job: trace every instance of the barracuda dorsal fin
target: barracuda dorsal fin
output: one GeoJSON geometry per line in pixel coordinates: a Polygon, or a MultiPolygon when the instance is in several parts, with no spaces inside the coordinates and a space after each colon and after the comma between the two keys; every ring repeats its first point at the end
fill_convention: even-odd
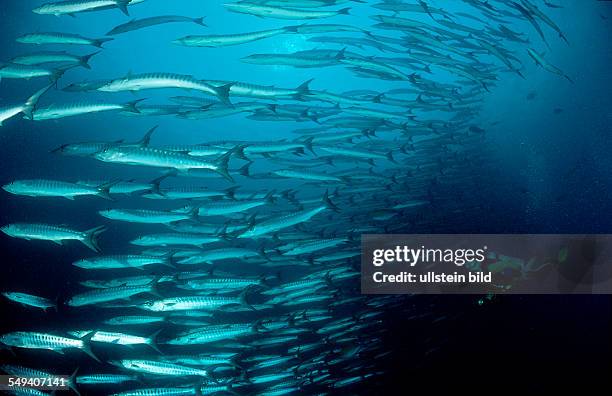
{"type": "Polygon", "coordinates": [[[119,8],[125,15],[129,16],[129,12],[127,6],[130,4],[131,0],[115,0],[117,8],[119,8]]]}
{"type": "Polygon", "coordinates": [[[158,127],[160,125],[157,125],[153,127],[136,143],[136,145],[141,147],[145,147],[149,146],[152,134],[153,134],[158,127]]]}

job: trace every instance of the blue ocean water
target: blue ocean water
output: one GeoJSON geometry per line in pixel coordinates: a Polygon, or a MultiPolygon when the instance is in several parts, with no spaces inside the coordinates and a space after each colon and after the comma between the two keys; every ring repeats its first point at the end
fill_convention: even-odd
{"type": "MultiPolygon", "coordinates": [[[[515,57],[524,78],[507,70],[496,58],[479,53],[479,59],[495,77],[485,89],[463,79],[462,87],[478,91],[473,111],[458,129],[440,127],[432,143],[425,142],[416,162],[399,149],[406,144],[419,148],[420,139],[381,130],[373,140],[355,139],[374,154],[393,147],[397,164],[384,160],[325,168],[326,172],[348,175],[398,175],[400,182],[374,178],[353,184],[373,191],[342,194],[349,186],[236,175],[233,184],[217,176],[198,178],[170,177],[162,186],[199,185],[214,190],[239,185],[238,191],[257,192],[296,190],[298,201],[317,202],[325,190],[338,188],[341,221],[330,215],[291,231],[339,236],[351,233],[357,247],[360,227],[372,232],[491,233],[608,233],[611,229],[609,197],[612,184],[610,148],[611,99],[610,5],[593,1],[556,1],[564,8],[554,9],[534,1],[561,27],[570,45],[544,24],[547,46],[527,20],[501,18],[486,21],[491,28],[504,24],[530,41],[529,45],[502,40],[496,44],[515,57]],[[536,65],[526,52],[531,47],[573,79],[573,83],[536,65]],[[425,199],[429,204],[418,210],[387,212],[393,206],[407,199],[425,199]],[[454,142],[464,142],[458,155],[447,147],[454,142]],[[453,172],[445,174],[445,160],[453,163],[453,172]]],[[[1,61],[38,50],[38,46],[17,43],[14,38],[32,32],[60,31],[102,38],[110,29],[131,19],[162,15],[205,16],[206,27],[188,23],[164,24],[115,36],[91,61],[91,70],[77,67],[66,72],[51,91],[43,96],[38,107],[83,101],[109,101],[120,103],[146,98],[142,105],[168,104],[168,97],[195,94],[180,90],[144,90],[136,93],[66,92],[61,89],[77,82],[107,80],[150,72],[171,72],[208,80],[221,80],[293,88],[311,79],[310,89],[335,93],[359,90],[380,92],[415,88],[412,82],[359,77],[345,65],[308,68],[243,63],[240,59],[255,54],[283,54],[318,49],[341,51],[345,45],[312,43],[312,35],[294,33],[226,48],[195,48],[176,45],[171,41],[187,35],[239,33],[299,25],[305,21],[273,19],[229,12],[221,2],[151,0],[130,7],[130,18],[115,9],[59,17],[33,14],[31,10],[45,1],[4,2],[0,11],[2,23],[1,61]]],[[[496,298],[479,308],[476,298],[388,298],[382,326],[358,336],[359,343],[370,337],[377,342],[375,350],[349,357],[347,362],[319,384],[305,384],[314,377],[291,371],[298,393],[379,394],[398,385],[404,371],[426,379],[454,364],[459,356],[474,352],[470,365],[487,357],[490,347],[511,360],[537,355],[530,368],[540,365],[563,373],[578,369],[577,361],[590,360],[595,378],[609,345],[610,307],[609,297],[496,298]],[[351,388],[334,388],[338,380],[359,377],[351,388]],[[383,355],[396,349],[390,360],[383,355]],[[575,337],[576,332],[593,336],[575,337]]],[[[90,158],[58,155],[49,151],[63,144],[92,141],[136,141],[155,125],[151,146],[242,141],[245,145],[298,139],[297,129],[327,127],[325,117],[316,122],[303,116],[297,121],[250,119],[248,113],[196,121],[173,116],[140,116],[110,112],[36,122],[16,117],[6,121],[0,132],[2,159],[1,184],[18,179],[97,180],[151,180],[162,174],[160,170],[100,162],[90,158]]],[[[137,251],[127,241],[151,231],[162,232],[164,227],[111,221],[98,216],[98,211],[113,208],[173,209],[186,202],[158,201],[129,196],[110,201],[88,197],[74,201],[3,194],[0,215],[3,224],[18,222],[62,224],[81,230],[104,224],[108,229],[99,240],[104,255],[137,251]]],[[[15,239],[2,235],[4,274],[0,280],[2,290],[20,289],[64,301],[83,289],[77,282],[96,277],[69,264],[93,253],[76,243],[61,247],[50,243],[15,239]]],[[[59,313],[40,313],[4,301],[1,306],[4,332],[22,330],[63,331],[100,326],[101,309],[59,307],[59,313]]],[[[2,353],[2,362],[34,366],[68,374],[78,365],[81,373],[118,372],[118,368],[94,362],[74,351],[66,356],[18,351],[16,356],[2,353]]],[[[374,30],[378,35],[399,39],[403,34],[390,30],[375,30],[372,15],[395,15],[372,7],[377,1],[348,2],[331,8],[352,7],[350,14],[305,23],[338,23],[374,30]]],[[[3,104],[19,103],[48,82],[45,78],[15,80],[3,78],[0,82],[0,99],[3,104]]],[[[482,25],[464,14],[486,18],[468,1],[428,1],[429,6],[441,8],[462,25],[480,30],[482,25]]],[[[423,125],[413,125],[407,117],[407,131],[446,123],[452,113],[416,111],[415,116],[423,125]]],[[[367,56],[411,59],[411,48],[402,47],[399,53],[380,52],[370,47],[357,48],[347,45],[345,50],[367,56]]],[[[432,67],[432,74],[406,69],[439,84],[456,84],[457,76],[429,63],[418,64],[432,67]]],[[[50,45],[44,50],[64,50],[81,55],[99,51],[95,47],[50,45]]],[[[333,298],[340,299],[358,295],[358,279],[352,279],[333,298]]],[[[259,156],[249,170],[259,176],[276,168],[259,156]]],[[[402,13],[398,15],[429,25],[437,23],[426,13],[402,13]]],[[[309,273],[309,268],[280,269],[282,280],[309,273]]],[[[289,161],[315,161],[321,153],[314,144],[315,155],[286,155],[289,161]]],[[[289,103],[333,108],[334,104],[306,101],[277,101],[279,108],[289,103]]],[[[104,359],[118,359],[122,351],[93,347],[104,359]]],[[[98,275],[104,279],[141,274],[116,272],[98,275]]],[[[361,33],[326,33],[319,36],[362,37],[361,33]]],[[[256,211],[260,217],[281,213],[285,208],[256,211]]],[[[253,268],[239,262],[236,267],[253,276],[253,268]]],[[[164,382],[156,379],[139,387],[163,386],[164,382]]],[[[503,1],[489,2],[495,9],[507,9],[503,1]]],[[[386,110],[414,114],[408,107],[386,110]]],[[[81,394],[99,394],[97,389],[85,388],[81,394]]],[[[516,380],[518,385],[530,383],[531,376],[516,380]]],[[[306,335],[299,342],[321,341],[306,335]]],[[[334,346],[324,359],[336,358],[334,346]]],[[[351,306],[335,313],[344,318],[351,306]]],[[[230,170],[245,164],[232,160],[230,170]]],[[[491,383],[495,372],[485,369],[491,383]]],[[[107,395],[127,388],[101,391],[107,395]]],[[[248,216],[233,219],[246,224],[248,216]]],[[[313,303],[302,309],[322,307],[313,303]]],[[[416,380],[419,390],[427,384],[416,380]]]]}

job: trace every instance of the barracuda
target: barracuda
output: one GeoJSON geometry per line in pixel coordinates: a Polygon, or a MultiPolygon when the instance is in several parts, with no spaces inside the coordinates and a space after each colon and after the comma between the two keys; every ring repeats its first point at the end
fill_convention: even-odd
{"type": "Polygon", "coordinates": [[[175,169],[178,171],[185,171],[193,169],[202,169],[216,172],[228,180],[233,181],[227,169],[229,160],[234,151],[230,150],[213,162],[208,162],[184,153],[169,151],[146,147],[133,147],[119,146],[117,147],[110,147],[101,152],[94,154],[96,158],[104,162],[156,167],[175,169]]]}
{"type": "Polygon", "coordinates": [[[168,341],[166,343],[170,345],[201,345],[230,339],[234,339],[239,337],[257,333],[259,330],[259,324],[258,322],[254,324],[234,324],[211,326],[205,328],[192,331],[168,341]]]}
{"type": "Polygon", "coordinates": [[[297,246],[283,253],[283,255],[289,256],[293,256],[305,254],[309,254],[317,251],[334,247],[341,245],[348,242],[350,240],[347,238],[332,238],[326,239],[313,241],[304,243],[297,246]]]}
{"type": "Polygon", "coordinates": [[[129,22],[117,26],[107,33],[107,35],[113,35],[120,34],[144,28],[161,24],[185,22],[190,22],[202,26],[206,26],[203,21],[204,17],[195,18],[173,15],[169,15],[165,16],[157,16],[140,19],[134,19],[129,22]]]}
{"type": "Polygon", "coordinates": [[[62,353],[66,349],[79,349],[86,353],[99,362],[99,360],[92,352],[89,345],[90,336],[86,336],[81,339],[76,339],[59,336],[51,334],[35,332],[19,331],[5,334],[0,337],[0,343],[11,347],[15,347],[27,349],[39,349],[50,350],[55,352],[62,353]]]}
{"type": "Polygon", "coordinates": [[[139,380],[137,376],[132,375],[116,374],[92,374],[88,375],[82,375],[76,377],[76,384],[92,385],[111,384],[113,385],[129,382],[135,382],[139,380]]]}
{"type": "Polygon", "coordinates": [[[208,377],[209,375],[207,370],[195,368],[169,363],[159,362],[151,360],[123,359],[111,363],[129,370],[149,374],[153,374],[167,376],[183,377],[185,376],[208,377]]]}
{"type": "Polygon", "coordinates": [[[67,305],[74,307],[79,307],[102,303],[122,299],[126,299],[139,294],[147,293],[159,296],[159,295],[156,289],[157,279],[155,279],[148,284],[141,286],[125,286],[111,287],[103,289],[95,289],[79,294],[73,296],[66,301],[67,305]]]}
{"type": "Polygon", "coordinates": [[[181,208],[169,211],[140,209],[114,209],[99,211],[99,214],[104,217],[113,220],[136,223],[153,224],[159,224],[170,223],[183,220],[192,219],[197,212],[197,208],[181,208]]]}
{"type": "Polygon", "coordinates": [[[57,304],[49,299],[42,297],[25,293],[19,292],[2,292],[1,294],[5,297],[10,300],[26,306],[34,307],[39,308],[45,310],[49,308],[57,308],[57,304]]]}
{"type": "Polygon", "coordinates": [[[253,250],[241,248],[222,248],[220,249],[216,249],[208,250],[200,254],[193,255],[178,261],[178,264],[199,264],[203,263],[212,264],[218,261],[233,259],[245,259],[251,257],[256,257],[262,254],[253,250]]]}
{"type": "Polygon", "coordinates": [[[164,356],[163,359],[168,362],[177,364],[181,364],[193,366],[216,366],[223,365],[239,367],[235,362],[238,357],[237,353],[217,353],[215,354],[193,355],[178,355],[164,356]]]}
{"type": "Polygon", "coordinates": [[[309,172],[307,171],[297,170],[284,169],[275,171],[272,173],[278,176],[287,178],[307,180],[315,181],[334,182],[345,182],[347,181],[338,177],[321,173],[309,172]]]}
{"type": "Polygon", "coordinates": [[[131,268],[140,268],[151,265],[162,265],[172,267],[171,259],[171,255],[159,256],[135,255],[115,255],[113,256],[104,256],[78,260],[72,265],[86,269],[108,269],[131,268]]]}
{"type": "Polygon", "coordinates": [[[153,186],[155,187],[151,193],[142,194],[142,197],[150,199],[166,199],[170,200],[191,199],[220,198],[232,198],[234,192],[237,187],[231,187],[224,190],[213,190],[206,187],[194,186],[160,188],[157,186],[153,186]]]}
{"type": "Polygon", "coordinates": [[[115,183],[113,182],[102,184],[96,187],[91,187],[75,183],[51,180],[36,179],[32,180],[20,180],[14,181],[1,187],[6,191],[13,194],[35,197],[63,197],[72,201],[75,197],[91,195],[96,196],[110,200],[113,200],[109,195],[109,190],[115,183]]]}
{"type": "Polygon", "coordinates": [[[60,62],[66,64],[73,64],[81,66],[87,69],[91,69],[91,68],[88,62],[94,56],[99,53],[99,51],[88,55],[80,56],[70,54],[66,52],[61,51],[59,52],[43,52],[16,57],[11,60],[13,63],[27,65],[37,65],[47,63],[56,63],[60,62]]]}
{"type": "Polygon", "coordinates": [[[3,226],[0,230],[4,233],[12,237],[28,240],[45,240],[53,242],[62,246],[66,240],[76,240],[81,242],[93,251],[99,252],[100,250],[97,242],[97,238],[106,228],[102,226],[85,231],[76,231],[65,227],[53,225],[43,224],[16,223],[3,226]]]}
{"type": "Polygon", "coordinates": [[[245,294],[239,297],[221,297],[195,296],[173,297],[155,301],[148,301],[139,307],[143,309],[155,312],[164,312],[190,310],[215,310],[226,306],[235,305],[247,305],[245,294]]]}
{"type": "Polygon", "coordinates": [[[222,201],[199,205],[197,210],[199,216],[222,216],[242,212],[271,203],[272,195],[272,191],[265,199],[259,200],[235,201],[222,201]]]}
{"type": "Polygon", "coordinates": [[[128,75],[127,77],[113,80],[97,88],[98,91],[109,92],[136,91],[148,89],[171,88],[194,90],[199,91],[215,96],[223,103],[230,104],[229,99],[229,94],[231,87],[231,83],[220,87],[216,87],[187,75],[183,75],[168,73],[148,73],[150,74],[128,75]]]}
{"type": "Polygon", "coordinates": [[[156,323],[162,323],[166,321],[166,318],[162,316],[154,316],[134,315],[129,316],[123,316],[115,317],[105,320],[104,323],[110,325],[122,326],[127,325],[144,325],[156,323]]]}
{"type": "Polygon", "coordinates": [[[44,15],[53,15],[57,16],[66,15],[73,15],[77,13],[104,9],[110,7],[120,9],[124,14],[129,15],[127,7],[135,0],[68,0],[66,1],[62,1],[43,4],[43,5],[32,10],[34,13],[44,15]]]}
{"type": "Polygon", "coordinates": [[[350,148],[335,147],[325,146],[321,146],[320,149],[331,154],[342,156],[371,160],[378,159],[386,159],[393,162],[392,152],[390,151],[385,155],[370,151],[364,151],[356,149],[350,148]]]}
{"type": "Polygon", "coordinates": [[[278,217],[271,218],[258,223],[252,224],[248,229],[237,236],[239,238],[257,238],[267,234],[271,233],[309,221],[313,217],[322,212],[328,209],[337,210],[337,207],[329,200],[327,191],[323,198],[324,205],[313,208],[292,213],[278,217]]]}
{"type": "Polygon", "coordinates": [[[173,246],[177,245],[200,246],[221,241],[222,238],[215,236],[193,233],[194,234],[184,233],[162,233],[160,234],[153,234],[141,236],[131,241],[130,244],[141,246],[173,246]]]}
{"type": "Polygon", "coordinates": [[[42,108],[36,109],[33,113],[32,119],[35,121],[39,121],[76,116],[86,114],[90,114],[111,111],[125,111],[135,113],[139,112],[137,105],[143,99],[133,101],[122,104],[112,103],[78,103],[63,105],[53,105],[46,108],[42,108]]]}
{"type": "Polygon", "coordinates": [[[335,11],[316,11],[295,9],[289,8],[273,7],[248,3],[229,3],[224,5],[229,10],[233,12],[255,15],[262,17],[267,17],[281,19],[290,19],[299,20],[325,18],[341,15],[348,15],[351,8],[345,8],[335,11]]]}
{"type": "Polygon", "coordinates": [[[242,290],[254,286],[265,287],[261,279],[227,278],[208,278],[206,279],[197,279],[188,281],[180,288],[195,290],[242,290]]]}
{"type": "Polygon", "coordinates": [[[105,343],[117,345],[131,346],[134,345],[147,345],[159,353],[161,353],[156,344],[156,338],[161,329],[150,336],[146,337],[137,336],[123,333],[103,331],[93,330],[87,330],[69,331],[68,333],[76,337],[91,336],[90,341],[93,342],[105,343]]]}
{"type": "Polygon", "coordinates": [[[149,388],[144,388],[126,391],[118,393],[111,394],[110,396],[190,396],[188,395],[196,396],[201,395],[199,385],[193,387],[189,387],[149,388]]]}
{"type": "Polygon", "coordinates": [[[272,65],[282,65],[303,68],[313,68],[338,65],[339,61],[335,58],[325,58],[314,56],[315,55],[309,56],[301,54],[254,54],[241,58],[242,62],[251,64],[272,65]]]}
{"type": "Polygon", "coordinates": [[[300,34],[330,33],[331,32],[368,32],[361,28],[353,26],[348,25],[336,24],[304,24],[297,27],[297,32],[300,34]]]}
{"type": "Polygon", "coordinates": [[[271,295],[271,296],[293,292],[297,290],[314,290],[326,284],[323,279],[313,279],[311,280],[303,280],[282,284],[280,286],[262,292],[261,294],[266,295],[271,295]]]}
{"type": "Polygon", "coordinates": [[[40,77],[49,77],[50,80],[54,82],[58,80],[65,72],[67,68],[59,69],[54,69],[37,66],[14,64],[4,64],[0,63],[0,79],[28,79],[40,77]]]}
{"type": "Polygon", "coordinates": [[[198,35],[186,36],[182,38],[174,40],[173,43],[186,46],[199,47],[219,47],[243,44],[287,33],[293,33],[297,32],[297,28],[293,26],[288,27],[238,34],[216,35],[198,35]]]}
{"type": "Polygon", "coordinates": [[[35,44],[39,45],[54,44],[85,45],[89,45],[101,48],[104,43],[113,40],[112,38],[89,38],[74,34],[54,32],[42,32],[38,33],[32,33],[21,36],[16,39],[17,42],[27,44],[35,44]]]}

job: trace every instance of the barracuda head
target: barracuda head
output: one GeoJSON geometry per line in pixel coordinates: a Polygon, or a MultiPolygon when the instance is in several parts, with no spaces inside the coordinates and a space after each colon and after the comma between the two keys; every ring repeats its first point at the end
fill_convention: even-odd
{"type": "Polygon", "coordinates": [[[18,182],[12,182],[2,186],[2,189],[10,193],[15,193],[18,189],[18,182]]]}
{"type": "Polygon", "coordinates": [[[139,246],[147,246],[153,243],[155,243],[155,237],[150,235],[142,235],[144,236],[140,236],[135,239],[131,241],[131,244],[139,246]]]}
{"type": "Polygon", "coordinates": [[[122,90],[122,86],[123,87],[129,82],[130,78],[128,75],[127,77],[123,78],[116,79],[105,84],[97,88],[98,91],[109,92],[114,92],[122,90]]]}
{"type": "Polygon", "coordinates": [[[36,14],[47,14],[49,6],[47,5],[43,5],[33,9],[32,12],[36,14]]]}
{"type": "Polygon", "coordinates": [[[107,209],[109,210],[100,210],[99,213],[102,216],[106,218],[113,218],[113,213],[114,215],[115,211],[111,209],[107,209]]]}
{"type": "Polygon", "coordinates": [[[160,301],[148,301],[142,304],[142,308],[150,311],[159,312],[164,311],[165,307],[164,303],[160,301]]]}
{"type": "Polygon", "coordinates": [[[14,346],[18,345],[21,341],[22,337],[19,333],[13,332],[15,333],[8,333],[0,336],[0,344],[2,344],[8,346],[14,346]]]}
{"type": "Polygon", "coordinates": [[[114,148],[110,147],[94,154],[95,158],[100,160],[103,161],[107,161],[109,162],[113,161],[117,161],[126,156],[126,153],[121,150],[117,148],[114,148]]]}
{"type": "Polygon", "coordinates": [[[90,263],[91,265],[91,261],[90,261],[86,259],[83,259],[73,262],[73,265],[79,267],[83,268],[87,268],[90,263]]]}
{"type": "Polygon", "coordinates": [[[0,231],[4,232],[7,235],[12,236],[19,235],[23,227],[22,227],[18,224],[10,224],[4,226],[0,228],[0,231]]]}

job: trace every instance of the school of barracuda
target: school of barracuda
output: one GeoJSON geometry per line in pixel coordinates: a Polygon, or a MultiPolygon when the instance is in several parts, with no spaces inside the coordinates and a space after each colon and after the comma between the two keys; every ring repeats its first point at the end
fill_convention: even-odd
{"type": "MultiPolygon", "coordinates": [[[[58,332],[42,319],[31,328],[0,335],[0,343],[15,350],[26,349],[70,352],[75,371],[69,385],[75,392],[126,396],[240,394],[272,396],[294,394],[359,394],[361,385],[383,374],[378,363],[392,353],[380,343],[385,331],[383,311],[402,304],[406,297],[359,295],[359,235],[401,229],[406,225],[392,223],[431,224],[432,208],[444,206],[446,214],[461,216],[462,201],[443,193],[470,182],[476,194],[483,191],[472,171],[482,162],[477,147],[486,132],[473,122],[485,97],[504,73],[515,78],[529,78],[522,63],[531,59],[544,70],[571,81],[564,71],[547,61],[542,51],[552,36],[568,40],[547,12],[562,6],[533,0],[460,0],[471,7],[471,13],[453,13],[424,0],[247,0],[213,6],[279,22],[276,29],[224,34],[214,28],[224,24],[195,15],[165,15],[128,21],[92,38],[69,32],[35,32],[16,38],[30,52],[0,64],[0,79],[40,79],[40,88],[21,103],[0,107],[0,125],[18,116],[36,122],[101,112],[143,117],[142,140],[98,141],[65,142],[54,153],[125,165],[151,168],[152,180],[46,180],[40,179],[14,180],[2,187],[8,194],[75,200],[87,195],[109,200],[113,208],[99,212],[97,225],[88,230],[72,228],[59,218],[56,224],[20,223],[3,225],[2,231],[10,237],[54,242],[60,245],[83,244],[93,251],[72,264],[82,271],[81,291],[60,302],[66,315],[85,309],[95,313],[99,325],[58,332]],[[70,71],[77,66],[95,70],[95,57],[110,40],[121,40],[132,31],[166,23],[200,25],[203,34],[175,38],[173,44],[214,52],[214,48],[241,45],[279,35],[304,35],[313,49],[291,53],[258,53],[237,60],[257,67],[336,68],[339,76],[402,82],[402,88],[384,92],[356,88],[349,92],[334,92],[317,85],[316,78],[285,88],[251,81],[209,80],[198,71],[192,76],[161,70],[71,82],[70,71]],[[262,128],[262,121],[293,121],[302,123],[294,138],[280,141],[227,141],[217,134],[204,144],[155,146],[155,134],[167,134],[146,117],[180,117],[194,122],[244,113],[254,128],[262,128]],[[151,232],[124,243],[125,255],[107,255],[98,240],[110,222],[150,224],[151,232]],[[55,89],[71,92],[104,92],[108,101],[52,103],[55,89]],[[150,104],[140,91],[170,89],[166,103],[150,104]],[[368,11],[373,25],[365,27],[351,24],[352,10],[368,11]],[[511,28],[518,20],[533,28],[538,42],[511,28]],[[226,188],[210,189],[193,178],[224,180],[226,188]],[[124,104],[113,99],[113,92],[133,91],[135,99],[124,104]],[[142,197],[142,208],[122,206],[122,196],[142,197]],[[281,178],[293,183],[280,192],[265,187],[281,178]],[[97,371],[78,370],[80,359],[94,359],[97,371]],[[94,47],[84,55],[74,55],[72,49],[94,47]],[[172,208],[150,208],[163,200],[172,208]],[[440,75],[452,76],[452,82],[435,80],[440,75]],[[256,172],[262,163],[273,171],[256,172]],[[361,55],[365,48],[377,56],[361,55]],[[332,17],[343,24],[325,22],[332,17]]],[[[134,13],[154,0],[71,0],[44,4],[32,12],[53,17],[100,11],[134,13]]],[[[23,286],[2,293],[6,299],[32,309],[58,308],[55,301],[23,286]]],[[[48,368],[5,364],[0,367],[7,374],[37,376],[60,374],[48,368]]],[[[29,388],[16,394],[38,395],[47,393],[29,388]]]]}

